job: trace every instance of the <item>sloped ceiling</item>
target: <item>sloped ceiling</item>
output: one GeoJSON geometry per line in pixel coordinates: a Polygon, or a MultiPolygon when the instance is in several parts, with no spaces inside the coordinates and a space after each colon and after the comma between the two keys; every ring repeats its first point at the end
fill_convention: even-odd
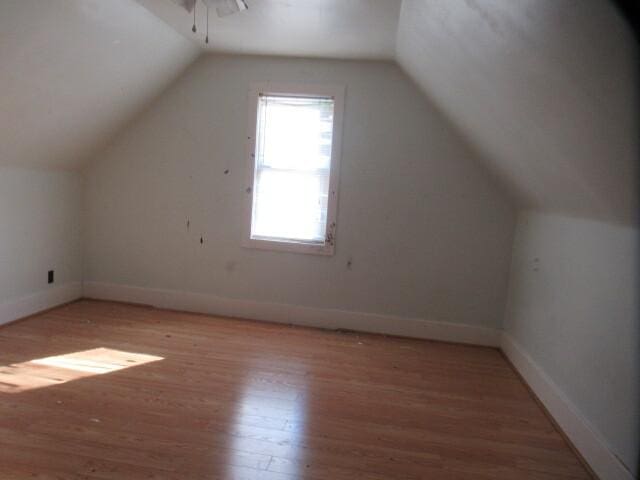
{"type": "Polygon", "coordinates": [[[402,0],[246,0],[249,10],[219,19],[212,10],[209,16],[209,44],[205,45],[206,17],[204,3],[197,1],[196,14],[197,33],[192,33],[193,15],[175,5],[171,0],[136,0],[186,37],[195,41],[204,49],[210,51],[253,54],[282,55],[312,57],[369,59],[393,59],[395,55],[395,44],[399,14],[402,0]]]}
{"type": "MultiPolygon", "coordinates": [[[[233,52],[347,58],[395,58],[401,66],[483,154],[484,161],[526,207],[628,223],[636,221],[638,134],[637,43],[611,0],[257,0],[248,0],[251,10],[221,19],[212,14],[210,49],[233,52]]],[[[206,48],[201,37],[191,34],[191,17],[169,0],[1,0],[0,9],[0,164],[73,168],[84,163],[188,65],[206,48]]],[[[204,30],[204,16],[199,15],[199,36],[204,30]]]]}
{"type": "Polygon", "coordinates": [[[403,0],[397,42],[397,61],[484,154],[486,162],[512,189],[525,207],[624,222],[634,222],[637,190],[638,128],[637,57],[636,44],[631,31],[610,0],[403,0]]]}
{"type": "Polygon", "coordinates": [[[197,56],[199,49],[132,0],[1,0],[0,8],[0,165],[73,168],[85,161],[95,149],[104,144],[117,129],[157,94],[197,56]]]}

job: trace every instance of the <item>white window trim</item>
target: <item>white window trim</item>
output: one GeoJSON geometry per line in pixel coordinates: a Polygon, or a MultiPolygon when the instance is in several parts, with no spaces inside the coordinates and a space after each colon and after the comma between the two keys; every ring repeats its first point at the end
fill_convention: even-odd
{"type": "Polygon", "coordinates": [[[247,178],[245,186],[245,213],[242,243],[243,247],[266,250],[323,255],[334,255],[335,246],[340,160],[342,148],[342,136],[344,109],[345,86],[320,84],[297,84],[264,82],[251,84],[248,100],[249,106],[249,132],[247,136],[246,156],[247,160],[247,178]],[[327,231],[325,244],[317,244],[292,241],[251,239],[251,231],[253,208],[253,190],[255,170],[255,160],[258,100],[260,94],[275,94],[291,96],[326,97],[334,98],[334,109],[332,145],[329,181],[329,192],[327,210],[327,231]]]}

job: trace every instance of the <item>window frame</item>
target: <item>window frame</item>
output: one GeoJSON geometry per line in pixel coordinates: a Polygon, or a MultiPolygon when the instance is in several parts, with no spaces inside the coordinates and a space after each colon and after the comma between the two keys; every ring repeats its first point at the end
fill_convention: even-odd
{"type": "Polygon", "coordinates": [[[335,249],[335,240],[337,225],[337,212],[339,177],[340,164],[342,148],[342,135],[344,111],[344,100],[346,87],[342,85],[326,84],[306,84],[264,82],[251,84],[248,97],[249,109],[248,133],[247,137],[246,154],[248,167],[245,187],[245,209],[242,247],[276,251],[333,256],[335,249]],[[260,95],[277,95],[308,98],[309,97],[332,98],[334,102],[332,140],[330,167],[325,242],[321,244],[302,241],[276,239],[272,240],[266,239],[251,238],[251,232],[253,217],[253,194],[256,166],[256,139],[258,115],[258,103],[260,95]]]}

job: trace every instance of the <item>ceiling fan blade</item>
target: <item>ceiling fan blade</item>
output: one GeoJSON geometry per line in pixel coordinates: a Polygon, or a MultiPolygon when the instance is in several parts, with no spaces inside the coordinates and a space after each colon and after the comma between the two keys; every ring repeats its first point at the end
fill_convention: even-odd
{"type": "Polygon", "coordinates": [[[186,10],[190,13],[192,12],[195,6],[197,0],[172,0],[172,1],[186,10]]]}
{"type": "Polygon", "coordinates": [[[223,17],[248,9],[248,6],[245,0],[219,0],[214,2],[216,6],[216,12],[219,17],[223,17]]]}

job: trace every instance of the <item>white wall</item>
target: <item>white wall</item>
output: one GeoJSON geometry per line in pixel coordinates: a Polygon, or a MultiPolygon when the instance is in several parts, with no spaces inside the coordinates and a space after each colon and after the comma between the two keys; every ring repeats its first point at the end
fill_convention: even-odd
{"type": "Polygon", "coordinates": [[[43,171],[4,167],[0,167],[0,324],[80,296],[81,269],[81,173],[43,171]],[[47,273],[50,269],[55,271],[55,284],[47,285],[47,273]]]}
{"type": "Polygon", "coordinates": [[[514,218],[512,204],[477,163],[476,156],[393,63],[327,61],[247,57],[208,56],[201,60],[85,170],[85,281],[203,293],[229,298],[376,313],[498,328],[503,315],[514,218]],[[254,81],[327,82],[347,85],[336,252],[332,257],[249,250],[240,246],[244,218],[248,85],[254,81]]]}
{"type": "Polygon", "coordinates": [[[535,213],[524,213],[519,216],[516,233],[505,330],[558,387],[579,413],[602,437],[607,447],[637,475],[640,420],[640,352],[638,250],[640,237],[636,228],[560,216],[535,213]]]}

